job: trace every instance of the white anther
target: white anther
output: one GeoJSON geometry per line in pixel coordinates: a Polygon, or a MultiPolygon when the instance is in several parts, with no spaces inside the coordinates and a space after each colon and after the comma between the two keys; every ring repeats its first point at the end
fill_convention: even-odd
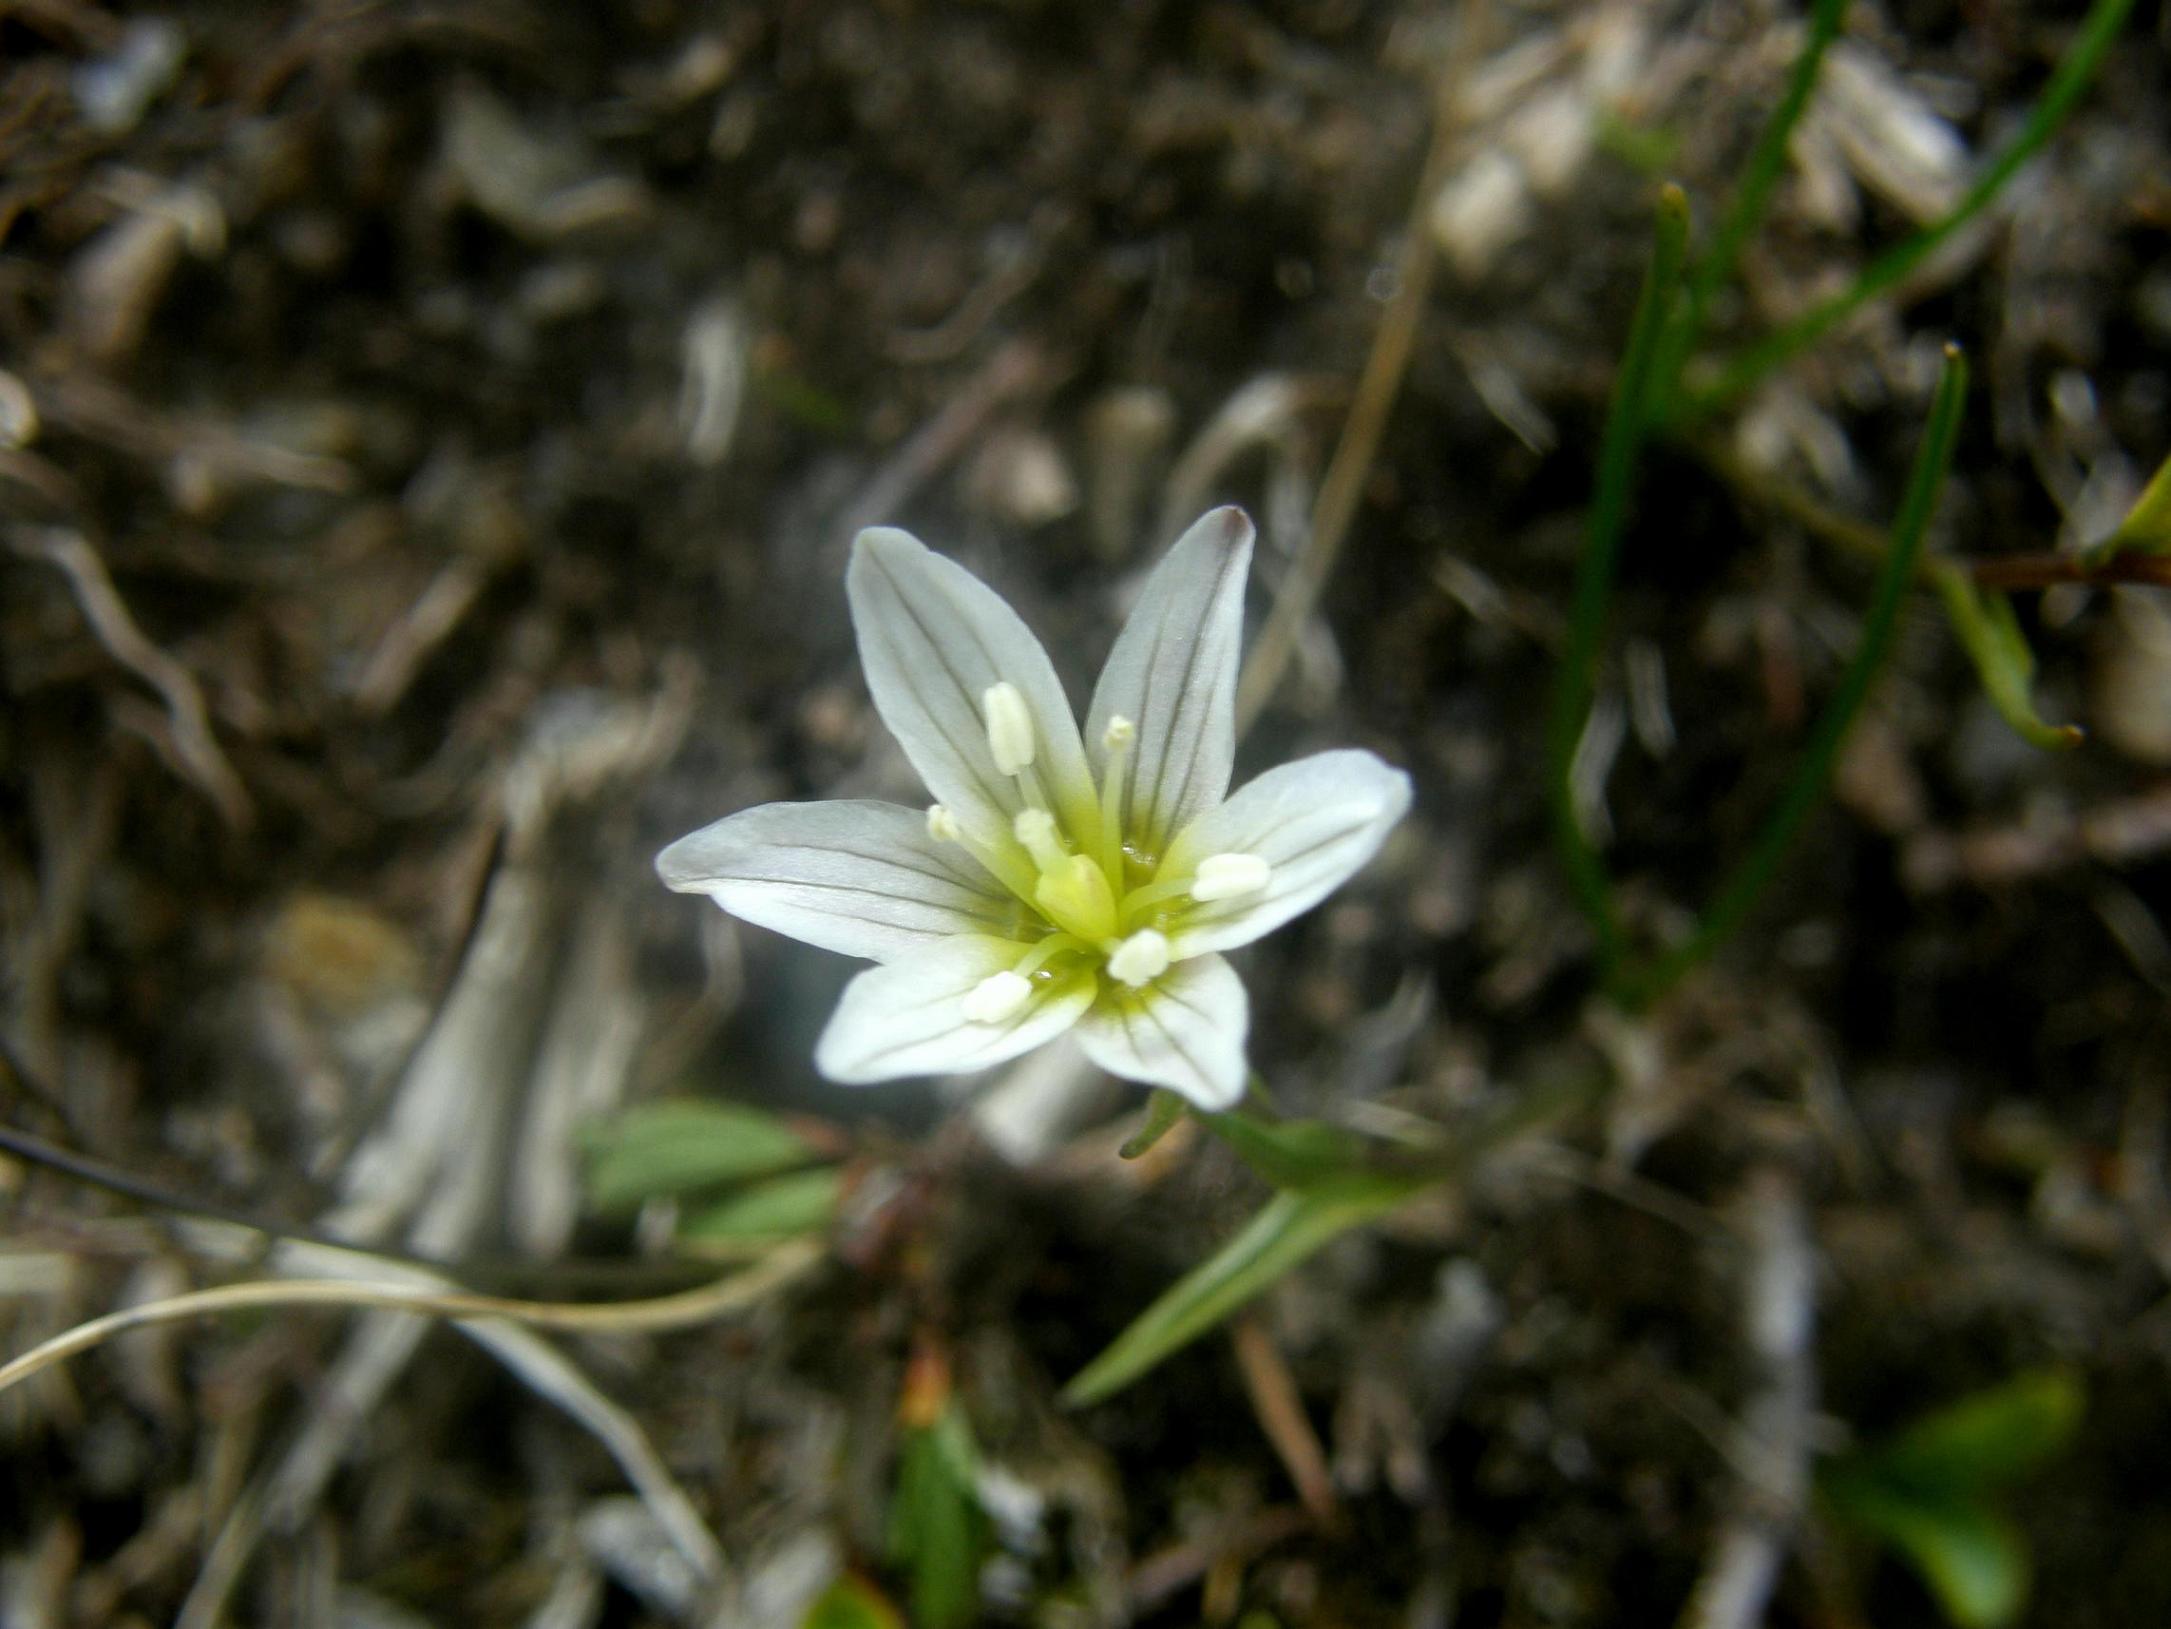
{"type": "Polygon", "coordinates": [[[1171,963],[1171,946],[1165,935],[1155,929],[1144,929],[1123,940],[1108,957],[1107,970],[1112,977],[1132,987],[1142,987],[1165,972],[1171,963]]]}
{"type": "Polygon", "coordinates": [[[1211,902],[1246,896],[1264,890],[1272,878],[1272,866],[1258,855],[1231,852],[1209,856],[1198,863],[1190,889],[1193,900],[1211,902]]]}
{"type": "Polygon", "coordinates": [[[982,698],[989,748],[998,771],[1005,776],[1016,776],[1033,765],[1036,751],[1032,717],[1022,692],[1007,680],[985,688],[982,698]]]}
{"type": "Polygon", "coordinates": [[[937,842],[957,842],[962,840],[962,829],[954,814],[945,806],[938,803],[929,807],[926,817],[927,831],[930,838],[937,842]]]}
{"type": "Polygon", "coordinates": [[[974,1023],[991,1024],[1003,1022],[1016,1014],[1028,1001],[1033,990],[1030,980],[1014,971],[1004,969],[985,978],[963,997],[962,1008],[965,1019],[974,1023]]]}
{"type": "Polygon", "coordinates": [[[1128,748],[1136,739],[1137,729],[1134,721],[1122,715],[1111,715],[1104,729],[1102,743],[1105,751],[1110,754],[1119,753],[1128,748]]]}

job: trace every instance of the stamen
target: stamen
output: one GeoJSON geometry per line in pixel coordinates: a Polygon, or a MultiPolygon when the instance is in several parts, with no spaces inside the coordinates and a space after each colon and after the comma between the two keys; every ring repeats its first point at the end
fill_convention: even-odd
{"type": "Polygon", "coordinates": [[[985,688],[982,699],[989,749],[999,773],[1015,777],[1032,766],[1037,753],[1031,713],[1021,691],[1007,680],[985,688]]]}
{"type": "Polygon", "coordinates": [[[1123,877],[1123,794],[1128,750],[1136,738],[1136,723],[1119,713],[1110,717],[1104,729],[1102,741],[1106,758],[1100,792],[1101,840],[1103,867],[1111,877],[1123,877]]]}
{"type": "Polygon", "coordinates": [[[931,839],[937,842],[963,842],[962,829],[954,814],[945,806],[939,803],[929,807],[927,811],[927,831],[931,839]]]}
{"type": "Polygon", "coordinates": [[[1272,867],[1265,859],[1253,854],[1231,852],[1209,856],[1199,862],[1189,889],[1194,899],[1203,903],[1242,897],[1263,891],[1272,879],[1272,867]]]}
{"type": "Polygon", "coordinates": [[[1155,929],[1144,929],[1123,940],[1109,956],[1106,968],[1112,977],[1135,988],[1146,985],[1166,971],[1171,962],[1171,946],[1167,937],[1155,929]]]}
{"type": "Polygon", "coordinates": [[[1031,998],[1032,986],[1029,980],[1015,971],[1005,970],[987,976],[965,995],[961,1004],[964,1016],[970,1022],[986,1024],[1000,1023],[1014,1016],[1031,998]]]}
{"type": "Polygon", "coordinates": [[[1012,969],[1021,976],[1031,978],[1059,956],[1089,949],[1084,942],[1067,933],[1055,932],[1044,936],[1012,969]]]}

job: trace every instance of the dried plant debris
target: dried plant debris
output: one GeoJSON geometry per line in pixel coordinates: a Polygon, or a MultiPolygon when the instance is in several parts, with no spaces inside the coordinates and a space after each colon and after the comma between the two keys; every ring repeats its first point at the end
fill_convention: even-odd
{"type": "MultiPolygon", "coordinates": [[[[110,1313],[127,1329],[0,1392],[0,1625],[710,1626],[2026,1622],[2109,1628],[2171,1621],[2166,1183],[2171,581],[2146,505],[2171,442],[2171,85],[2158,8],[2136,7],[2068,116],[1987,209],[1753,388],[1655,433],[1631,510],[1571,799],[1638,941],[1667,946],[1757,830],[1846,666],[1948,338],[1978,377],[1924,559],[1968,591],[1906,600],[1889,661],[1786,865],[1734,941],[1648,1012],[1614,1006],[1548,832],[1546,707],[1660,180],[1679,181],[1708,246],[1816,24],[1806,2],[1008,6],[91,3],[0,5],[0,1365],[110,1313]],[[811,1049],[845,972],[661,889],[648,857],[679,832],[754,806],[920,796],[859,675],[841,581],[859,527],[905,526],[1015,603],[1063,673],[1090,671],[1183,525],[1227,502],[1259,525],[1246,628],[1289,624],[1234,778],[1344,743],[1409,769],[1415,800],[1359,887],[1245,953],[1250,1057],[1284,1113],[1414,1158],[1593,1073],[1609,1098],[1319,1249],[1263,1297],[1104,1406],[1065,1409],[1064,1384],[1270,1201],[1260,1176],[1059,1047],[984,1081],[863,1093],[819,1079],[811,1049]],[[1941,614],[1959,598],[2010,682],[2001,715],[1941,614]],[[2090,737],[2051,755],[2014,733],[2013,699],[2090,737]],[[1993,1405],[2052,1387],[2055,1434],[1993,1405]]],[[[1965,200],[2056,77],[2095,7],[1855,3],[1681,376],[1692,391],[1965,200]]]]}

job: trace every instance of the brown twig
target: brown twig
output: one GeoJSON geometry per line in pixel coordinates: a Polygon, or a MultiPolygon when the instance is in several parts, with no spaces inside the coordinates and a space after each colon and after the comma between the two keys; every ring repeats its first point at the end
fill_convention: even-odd
{"type": "Polygon", "coordinates": [[[1335,1491],[1322,1446],[1303,1405],[1296,1383],[1266,1327],[1256,1316],[1239,1317],[1231,1326],[1232,1342],[1248,1396],[1262,1428],[1285,1467],[1307,1512],[1322,1525],[1335,1521],[1337,1510],[1335,1491]]]}
{"type": "Polygon", "coordinates": [[[48,562],[66,577],[86,622],[107,653],[155,691],[165,706],[168,741],[174,763],[211,801],[230,828],[245,829],[253,818],[251,801],[241,781],[215,739],[203,695],[189,670],[146,637],[120,596],[95,549],[83,535],[63,528],[42,529],[18,528],[10,539],[14,550],[23,557],[48,562]]]}
{"type": "Polygon", "coordinates": [[[2065,583],[2124,584],[2171,587],[2171,557],[2126,553],[2092,566],[2079,556],[2051,553],[2031,553],[1987,558],[1966,562],[1966,568],[1977,587],[2005,591],[2043,589],[2065,583]]]}
{"type": "Polygon", "coordinates": [[[1435,92],[1431,138],[1397,255],[1395,291],[1378,329],[1340,438],[1320,487],[1306,547],[1294,563],[1251,650],[1240,679],[1236,711],[1240,733],[1256,718],[1282,679],[1304,621],[1311,613],[1345,539],[1409,362],[1437,263],[1426,218],[1446,176],[1453,145],[1451,113],[1463,81],[1456,67],[1473,59],[1483,7],[1465,7],[1463,38],[1456,62],[1443,72],[1435,92]]]}
{"type": "MultiPolygon", "coordinates": [[[[2085,555],[2054,552],[2021,553],[1970,559],[1927,555],[1917,565],[1916,579],[1927,583],[1935,572],[1962,571],[1977,588],[2005,592],[2027,592],[2069,583],[2171,587],[2171,556],[2128,552],[2092,564],[2085,555]]],[[[1839,551],[1866,562],[1881,560],[1887,546],[1883,529],[1842,512],[1799,485],[1752,470],[1740,458],[1708,437],[1688,444],[1697,457],[1736,493],[1781,515],[1839,551]]]]}

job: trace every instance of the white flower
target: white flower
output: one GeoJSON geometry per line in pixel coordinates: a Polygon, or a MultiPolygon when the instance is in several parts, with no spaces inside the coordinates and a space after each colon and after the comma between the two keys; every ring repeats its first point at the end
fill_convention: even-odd
{"type": "Polygon", "coordinates": [[[870,801],[764,805],[723,819],[667,847],[656,864],[670,888],[709,895],[734,916],[878,965],[852,980],[815,1050],[818,1069],[845,1084],[982,1069],[1074,1029],[1091,1060],[1120,1077],[1172,1089],[1208,1110],[1231,1106],[1244,1092],[1248,997],[1221,951],[1248,943],[1319,902],[1374,855],[1411,800],[1408,777],[1365,751],[1329,751],[1269,771],[1230,795],[1239,648],[1253,528],[1239,509],[1218,508],[1190,527],[1152,574],[1096,685],[1083,734],[1047,655],[1013,610],[974,576],[897,529],[868,529],[856,539],[846,587],[874,705],[937,801],[926,811],[870,801]]]}

